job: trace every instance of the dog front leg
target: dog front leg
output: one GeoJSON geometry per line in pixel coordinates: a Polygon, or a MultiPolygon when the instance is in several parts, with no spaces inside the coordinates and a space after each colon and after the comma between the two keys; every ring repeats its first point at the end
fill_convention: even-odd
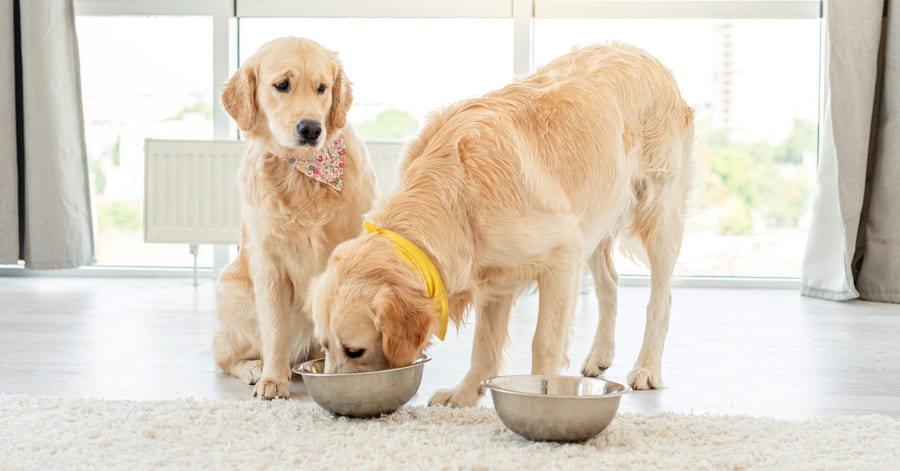
{"type": "Polygon", "coordinates": [[[290,363],[290,347],[289,342],[291,285],[285,274],[277,270],[278,263],[268,260],[260,260],[254,271],[254,287],[261,339],[263,368],[261,377],[255,386],[253,396],[268,399],[289,396],[291,374],[290,363]]]}
{"type": "Polygon", "coordinates": [[[596,298],[598,303],[599,317],[594,339],[588,356],[585,360],[582,369],[582,375],[594,377],[603,374],[611,365],[615,348],[615,328],[617,304],[617,288],[618,276],[613,264],[613,254],[614,240],[610,238],[600,243],[588,260],[588,266],[593,278],[596,298]]]}
{"type": "Polygon", "coordinates": [[[448,405],[454,407],[469,407],[475,405],[483,391],[481,381],[497,374],[503,359],[503,350],[508,338],[508,322],[510,313],[514,300],[514,296],[504,296],[486,301],[480,302],[476,314],[475,332],[470,369],[457,387],[436,392],[429,401],[429,405],[448,405]]]}
{"type": "Polygon", "coordinates": [[[538,279],[539,303],[538,319],[532,344],[532,375],[557,375],[568,362],[567,353],[568,341],[578,293],[578,283],[580,279],[579,261],[573,253],[567,256],[560,255],[556,259],[556,263],[541,274],[538,279]]]}

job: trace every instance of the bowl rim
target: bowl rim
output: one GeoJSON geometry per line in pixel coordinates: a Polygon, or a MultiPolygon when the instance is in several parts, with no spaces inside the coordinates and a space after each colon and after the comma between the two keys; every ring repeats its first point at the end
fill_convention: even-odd
{"type": "Polygon", "coordinates": [[[411,364],[406,366],[395,368],[362,372],[346,373],[319,373],[303,370],[306,365],[326,360],[324,358],[320,358],[306,361],[299,365],[292,368],[292,372],[303,376],[326,377],[342,377],[374,375],[414,368],[423,365],[432,359],[430,355],[423,353],[411,364]]]}
{"type": "Polygon", "coordinates": [[[630,388],[620,383],[597,377],[589,377],[569,375],[499,375],[482,380],[481,386],[491,390],[513,395],[529,397],[542,398],[575,399],[586,400],[602,398],[619,397],[630,392],[630,388]],[[577,379],[593,381],[599,381],[617,386],[621,388],[620,390],[604,394],[594,395],[571,395],[541,394],[515,390],[497,386],[491,384],[491,381],[499,378],[529,378],[552,379],[564,378],[569,379],[573,378],[577,379]]]}

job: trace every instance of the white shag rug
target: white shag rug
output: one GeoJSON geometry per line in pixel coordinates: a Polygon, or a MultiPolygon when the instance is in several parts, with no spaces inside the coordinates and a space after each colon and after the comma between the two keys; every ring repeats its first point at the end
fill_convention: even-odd
{"type": "Polygon", "coordinates": [[[619,414],[608,429],[590,441],[579,444],[536,443],[521,438],[505,428],[491,408],[465,409],[406,407],[389,416],[371,420],[336,418],[313,404],[290,401],[209,401],[191,400],[143,402],[46,398],[26,396],[0,396],[0,469],[274,469],[409,470],[468,469],[472,470],[575,469],[733,470],[754,469],[793,470],[900,469],[900,421],[884,416],[847,417],[805,421],[792,421],[740,416],[685,415],[669,413],[649,416],[632,414],[619,414]]]}

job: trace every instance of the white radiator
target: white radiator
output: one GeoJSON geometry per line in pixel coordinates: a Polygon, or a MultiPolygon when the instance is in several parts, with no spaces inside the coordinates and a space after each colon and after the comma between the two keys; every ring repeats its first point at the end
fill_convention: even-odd
{"type": "Polygon", "coordinates": [[[236,174],[247,148],[246,143],[241,141],[195,141],[146,139],[145,151],[144,242],[198,244],[237,244],[240,239],[241,209],[240,198],[236,182],[236,174]]]}
{"type": "MultiPolygon", "coordinates": [[[[236,245],[240,241],[241,207],[236,174],[246,150],[246,143],[242,141],[214,140],[169,140],[147,139],[145,145],[144,241],[154,243],[166,243],[236,245]]],[[[396,184],[398,176],[396,166],[405,142],[399,141],[368,141],[366,146],[382,192],[389,192],[396,184]]]]}

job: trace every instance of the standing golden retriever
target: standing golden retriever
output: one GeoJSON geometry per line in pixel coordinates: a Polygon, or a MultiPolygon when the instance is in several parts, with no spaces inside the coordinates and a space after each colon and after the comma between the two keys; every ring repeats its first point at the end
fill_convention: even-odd
{"type": "MultiPolygon", "coordinates": [[[[398,190],[381,201],[367,220],[412,242],[428,255],[444,283],[449,301],[449,315],[457,324],[470,304],[476,305],[476,326],[470,371],[456,388],[437,392],[430,403],[469,407],[478,400],[483,378],[499,373],[510,311],[516,297],[535,282],[539,291],[539,313],[532,346],[533,374],[557,374],[567,362],[567,344],[584,261],[592,272],[599,305],[599,322],[591,350],[583,366],[583,375],[597,376],[610,366],[613,357],[617,275],[611,259],[616,236],[636,236],[642,241],[653,274],[643,347],[627,382],[635,389],[659,388],[663,345],[668,326],[671,278],[681,242],[693,131],[693,110],[684,102],[670,72],[645,51],[624,45],[586,47],[558,58],[534,74],[480,98],[459,102],[437,114],[406,150],[398,190]]],[[[380,231],[372,231],[342,244],[334,250],[325,272],[315,281],[314,312],[316,336],[326,352],[326,371],[359,371],[410,364],[427,345],[438,326],[438,305],[425,289],[423,274],[430,271],[409,263],[396,242],[380,231]]]]}
{"type": "Polygon", "coordinates": [[[217,286],[217,300],[221,329],[212,341],[215,358],[221,370],[255,386],[254,395],[263,398],[288,397],[292,364],[322,353],[313,336],[313,320],[305,306],[309,281],[324,269],[328,256],[337,244],[359,234],[363,213],[371,209],[376,192],[375,176],[364,146],[345,119],[352,100],[350,84],[335,54],[312,41],[296,38],[280,38],[263,45],[232,77],[222,93],[222,103],[250,142],[238,176],[243,202],[242,240],[238,257],[224,269],[217,286]]]}

